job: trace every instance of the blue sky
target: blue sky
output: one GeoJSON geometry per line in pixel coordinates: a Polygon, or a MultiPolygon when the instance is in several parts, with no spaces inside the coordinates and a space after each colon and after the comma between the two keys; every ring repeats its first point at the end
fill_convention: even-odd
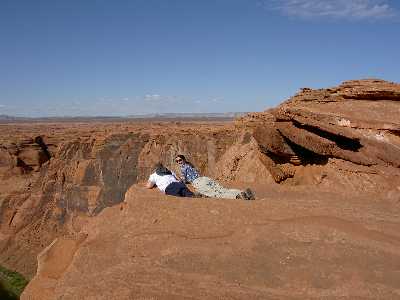
{"type": "Polygon", "coordinates": [[[278,104],[295,93],[302,87],[322,88],[336,85],[345,80],[372,77],[400,82],[400,2],[392,0],[160,0],[63,0],[0,0],[0,114],[31,116],[123,115],[168,112],[208,112],[259,111],[278,104]]]}

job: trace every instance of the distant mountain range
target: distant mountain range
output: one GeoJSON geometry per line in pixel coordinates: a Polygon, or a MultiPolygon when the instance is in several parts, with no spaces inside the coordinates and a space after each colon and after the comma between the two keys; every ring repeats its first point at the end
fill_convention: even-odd
{"type": "Polygon", "coordinates": [[[154,120],[164,120],[187,119],[233,119],[241,116],[246,114],[246,112],[228,112],[224,113],[165,113],[143,114],[139,115],[117,116],[73,116],[51,117],[23,117],[4,115],[0,115],[0,123],[27,122],[79,122],[79,121],[83,122],[98,121],[98,122],[105,121],[111,122],[112,121],[118,121],[141,120],[147,119],[154,120]]]}
{"type": "Polygon", "coordinates": [[[243,112],[226,112],[224,113],[161,113],[151,114],[135,115],[131,115],[127,117],[131,118],[233,118],[241,116],[247,113],[243,112]]]}

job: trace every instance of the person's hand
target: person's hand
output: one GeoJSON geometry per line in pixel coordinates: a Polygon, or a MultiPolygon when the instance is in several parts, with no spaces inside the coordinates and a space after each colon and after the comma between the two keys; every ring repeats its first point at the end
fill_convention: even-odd
{"type": "Polygon", "coordinates": [[[145,185],[145,186],[147,189],[151,189],[155,187],[156,185],[152,182],[148,181],[145,185]]]}

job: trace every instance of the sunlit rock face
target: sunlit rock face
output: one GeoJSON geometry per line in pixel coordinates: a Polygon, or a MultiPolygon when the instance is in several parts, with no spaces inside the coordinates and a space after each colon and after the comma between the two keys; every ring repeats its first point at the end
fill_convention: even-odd
{"type": "Polygon", "coordinates": [[[88,219],[99,215],[104,209],[123,202],[130,187],[147,179],[155,162],[161,161],[178,173],[174,159],[177,154],[183,154],[205,175],[213,177],[230,186],[253,187],[261,201],[265,189],[281,188],[290,191],[302,187],[314,188],[318,191],[339,193],[338,202],[344,201],[348,195],[366,195],[370,198],[397,200],[400,183],[399,174],[400,156],[400,88],[398,84],[377,80],[347,81],[335,88],[315,90],[304,88],[297,94],[277,107],[260,113],[253,113],[232,122],[153,122],[25,124],[1,125],[0,170],[0,262],[29,276],[33,276],[36,271],[36,255],[58,237],[73,237],[81,231],[88,219]]]}
{"type": "MultiPolygon", "coordinates": [[[[29,276],[35,272],[35,253],[50,243],[56,236],[75,232],[74,219],[86,216],[95,216],[105,208],[122,202],[129,187],[136,183],[147,179],[155,163],[161,161],[176,171],[175,156],[183,153],[196,165],[203,174],[218,175],[218,162],[227,149],[236,143],[240,136],[232,124],[220,123],[181,123],[174,122],[158,123],[135,123],[122,125],[118,124],[91,124],[82,127],[78,124],[64,124],[55,130],[51,130],[52,126],[38,125],[31,129],[23,126],[19,130],[21,143],[15,135],[10,136],[11,143],[5,140],[1,152],[1,165],[2,189],[0,219],[2,238],[0,245],[3,249],[1,258],[6,265],[14,266],[29,276]],[[32,139],[27,142],[26,135],[35,134],[39,131],[41,135],[36,138],[42,145],[35,144],[32,139]],[[29,253],[33,260],[29,263],[14,253],[29,253]],[[51,146],[46,145],[46,141],[51,141],[51,146]]],[[[15,130],[19,125],[7,125],[9,129],[15,130]]]]}
{"type": "MultiPolygon", "coordinates": [[[[376,177],[396,174],[400,165],[400,118],[399,114],[400,104],[399,100],[400,90],[400,85],[386,81],[369,79],[365,80],[348,81],[339,86],[334,88],[315,90],[304,88],[297,94],[274,109],[261,113],[251,114],[237,121],[237,127],[253,127],[253,136],[258,143],[260,150],[273,160],[268,163],[273,166],[272,174],[278,183],[291,177],[301,181],[295,174],[302,174],[299,170],[290,172],[285,171],[285,163],[291,164],[300,161],[307,166],[324,166],[324,171],[328,171],[333,162],[348,166],[335,168],[335,176],[344,169],[369,177],[365,174],[380,174],[376,177]]],[[[337,176],[335,183],[348,185],[357,184],[357,176],[350,176],[350,182],[347,177],[337,176]]],[[[378,180],[365,178],[365,188],[367,189],[374,185],[379,188],[382,182],[378,180]]],[[[385,183],[382,189],[386,189],[385,183]]]]}
{"type": "Polygon", "coordinates": [[[123,203],[105,209],[98,215],[88,220],[79,233],[69,237],[59,237],[38,256],[39,267],[37,273],[24,292],[21,299],[192,299],[300,299],[325,298],[372,299],[381,297],[385,299],[396,299],[400,282],[398,277],[400,250],[398,203],[381,198],[377,202],[364,195],[345,195],[332,191],[323,190],[313,185],[289,187],[279,185],[267,186],[256,186],[259,199],[254,201],[211,199],[189,199],[166,196],[157,191],[134,185],[127,192],[123,203]]]}

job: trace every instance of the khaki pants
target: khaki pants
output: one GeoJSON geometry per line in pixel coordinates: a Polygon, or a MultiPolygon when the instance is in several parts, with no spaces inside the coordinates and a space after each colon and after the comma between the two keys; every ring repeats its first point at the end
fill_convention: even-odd
{"type": "Polygon", "coordinates": [[[217,198],[233,199],[237,199],[237,196],[241,194],[241,190],[235,189],[229,189],[225,188],[219,184],[219,183],[212,179],[207,177],[199,177],[192,182],[192,186],[193,186],[197,193],[199,193],[208,197],[217,198]]]}

